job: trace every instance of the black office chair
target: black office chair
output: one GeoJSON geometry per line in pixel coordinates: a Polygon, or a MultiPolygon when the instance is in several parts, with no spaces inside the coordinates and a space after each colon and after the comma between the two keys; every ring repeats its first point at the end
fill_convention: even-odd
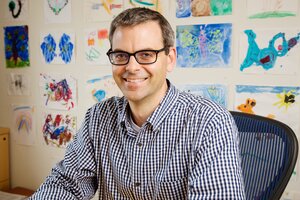
{"type": "Polygon", "coordinates": [[[294,132],[290,127],[283,123],[276,120],[265,117],[233,111],[231,111],[237,125],[239,131],[241,156],[241,162],[244,178],[245,185],[246,199],[253,200],[251,199],[260,200],[275,200],[280,199],[289,181],[294,169],[297,160],[298,150],[298,142],[294,132]]]}

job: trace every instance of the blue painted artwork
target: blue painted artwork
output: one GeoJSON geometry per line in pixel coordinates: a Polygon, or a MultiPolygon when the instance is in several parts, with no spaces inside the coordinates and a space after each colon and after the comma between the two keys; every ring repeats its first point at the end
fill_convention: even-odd
{"type": "Polygon", "coordinates": [[[117,86],[112,76],[113,75],[104,75],[104,76],[93,78],[90,79],[86,81],[87,85],[93,100],[96,102],[100,102],[104,100],[113,96],[123,96],[121,92],[117,86]]]}
{"type": "Polygon", "coordinates": [[[179,85],[178,88],[179,90],[187,92],[193,94],[197,95],[202,96],[215,102],[225,107],[227,107],[227,95],[228,97],[227,87],[223,85],[217,84],[211,84],[213,85],[207,84],[196,84],[190,85],[186,84],[188,85],[179,85]]]}
{"type": "Polygon", "coordinates": [[[48,34],[44,39],[43,43],[41,45],[42,53],[46,62],[47,63],[51,63],[57,55],[55,52],[56,50],[56,44],[55,40],[51,34],[48,34]]]}
{"type": "Polygon", "coordinates": [[[41,40],[42,40],[40,46],[42,55],[44,60],[46,64],[71,64],[74,59],[74,57],[75,43],[74,45],[75,39],[74,34],[70,33],[71,34],[64,33],[58,34],[60,33],[56,33],[52,32],[54,33],[49,33],[42,37],[41,40]]]}
{"type": "Polygon", "coordinates": [[[177,26],[176,31],[176,35],[177,61],[177,67],[188,67],[211,68],[211,67],[222,68],[229,67],[231,60],[231,51],[232,29],[232,24],[213,24],[191,25],[177,26]]]}
{"type": "Polygon", "coordinates": [[[179,18],[184,18],[193,16],[194,17],[208,16],[223,15],[228,15],[232,13],[232,0],[177,0],[176,3],[176,17],[179,18]]]}
{"type": "Polygon", "coordinates": [[[177,0],[176,15],[177,18],[183,18],[190,17],[191,15],[191,13],[190,0],[177,0]]]}
{"type": "Polygon", "coordinates": [[[70,63],[72,57],[73,51],[74,46],[69,35],[66,35],[65,33],[61,36],[59,44],[60,53],[59,55],[65,63],[70,63]]]}
{"type": "Polygon", "coordinates": [[[264,48],[260,48],[257,43],[256,40],[256,35],[254,31],[252,30],[246,30],[243,32],[247,35],[248,41],[248,48],[246,56],[240,67],[240,71],[244,71],[243,70],[252,66],[260,66],[265,70],[269,70],[273,68],[274,68],[277,58],[280,57],[286,56],[288,52],[298,44],[300,39],[300,33],[299,33],[295,36],[288,39],[286,39],[285,33],[280,32],[275,35],[269,40],[268,45],[268,46],[264,48]],[[275,45],[278,40],[282,43],[278,45],[277,46],[275,45]]]}
{"type": "Polygon", "coordinates": [[[4,39],[5,51],[6,67],[9,68],[18,68],[30,66],[29,53],[29,49],[28,45],[29,41],[28,32],[28,26],[12,26],[8,27],[4,27],[4,39]]]}

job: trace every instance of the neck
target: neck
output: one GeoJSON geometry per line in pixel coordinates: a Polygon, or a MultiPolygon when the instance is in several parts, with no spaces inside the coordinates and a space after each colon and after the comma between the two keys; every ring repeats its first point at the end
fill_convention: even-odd
{"type": "Polygon", "coordinates": [[[166,87],[162,94],[159,95],[155,98],[151,98],[145,99],[142,101],[137,102],[129,101],[129,102],[131,113],[132,118],[134,122],[135,123],[139,126],[141,127],[146,121],[149,117],[155,110],[159,105],[161,101],[164,97],[168,89],[168,87],[166,87]]]}

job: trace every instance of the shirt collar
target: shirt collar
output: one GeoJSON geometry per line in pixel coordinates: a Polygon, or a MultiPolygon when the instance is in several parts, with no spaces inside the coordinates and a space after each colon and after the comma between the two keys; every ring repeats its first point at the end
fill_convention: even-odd
{"type": "MultiPolygon", "coordinates": [[[[153,131],[157,130],[166,117],[168,116],[173,109],[174,106],[178,98],[179,94],[179,92],[171,82],[167,79],[168,88],[167,92],[165,96],[162,100],[159,105],[146,121],[151,124],[153,127],[153,131]]],[[[119,123],[125,125],[125,121],[129,120],[128,115],[129,117],[129,105],[128,100],[124,97],[122,97],[119,101],[118,107],[119,113],[119,123]]]]}

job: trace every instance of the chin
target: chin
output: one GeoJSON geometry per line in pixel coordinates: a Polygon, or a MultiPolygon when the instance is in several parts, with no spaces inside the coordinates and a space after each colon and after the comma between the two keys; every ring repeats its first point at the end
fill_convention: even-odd
{"type": "Polygon", "coordinates": [[[123,93],[126,98],[130,101],[136,102],[139,101],[143,99],[143,96],[136,91],[127,92],[129,91],[123,93]]]}

